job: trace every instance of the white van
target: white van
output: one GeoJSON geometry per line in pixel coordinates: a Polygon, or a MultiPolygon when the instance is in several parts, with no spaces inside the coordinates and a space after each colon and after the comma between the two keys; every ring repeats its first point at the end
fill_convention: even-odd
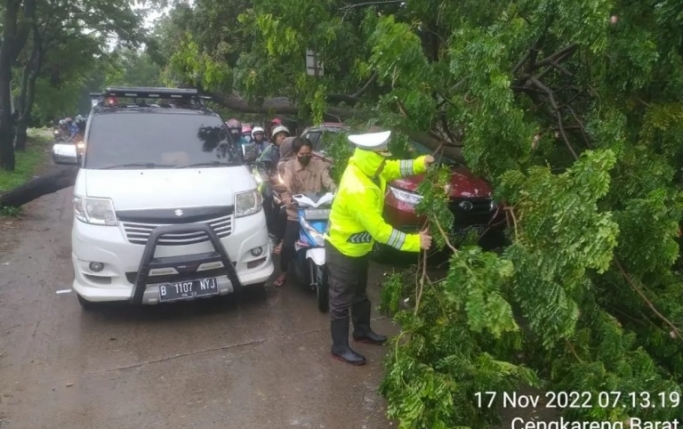
{"type": "Polygon", "coordinates": [[[89,115],[84,138],[84,150],[72,150],[72,157],[65,157],[65,145],[54,145],[55,161],[61,164],[74,163],[81,165],[74,188],[74,219],[72,233],[72,257],[75,274],[73,287],[82,306],[87,309],[106,301],[129,301],[135,304],[154,304],[227,294],[249,286],[263,286],[274,270],[262,201],[256,182],[243,164],[240,150],[231,139],[223,120],[215,113],[205,108],[196,90],[159,88],[107,88],[89,115]],[[133,100],[130,104],[122,104],[121,99],[133,100]],[[152,98],[154,104],[145,103],[152,98]]]}

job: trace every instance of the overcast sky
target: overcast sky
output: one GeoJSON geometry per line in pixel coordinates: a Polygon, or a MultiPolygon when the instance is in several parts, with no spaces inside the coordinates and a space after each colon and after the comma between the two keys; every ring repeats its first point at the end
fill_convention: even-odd
{"type": "MultiPolygon", "coordinates": [[[[170,1],[168,6],[161,11],[155,11],[148,14],[144,21],[145,28],[151,28],[154,24],[155,21],[172,8],[174,3],[178,3],[175,1],[170,1]]],[[[183,0],[191,6],[194,4],[194,0],[183,0]]]]}

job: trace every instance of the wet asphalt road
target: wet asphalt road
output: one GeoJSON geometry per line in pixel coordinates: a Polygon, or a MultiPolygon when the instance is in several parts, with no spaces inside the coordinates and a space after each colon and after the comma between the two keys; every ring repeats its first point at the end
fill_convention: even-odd
{"type": "MultiPolygon", "coordinates": [[[[384,415],[384,401],[376,392],[382,373],[383,348],[366,345],[356,346],[368,359],[368,366],[355,368],[329,358],[328,316],[318,312],[313,296],[291,284],[277,290],[268,287],[266,295],[252,294],[155,307],[114,306],[95,313],[82,312],[74,293],[56,294],[57,290],[70,289],[72,278],[70,235],[72,188],[44,197],[26,206],[24,219],[9,224],[0,219],[0,429],[70,429],[275,428],[380,429],[392,427],[384,415]]],[[[378,283],[383,269],[372,267],[370,290],[374,302],[378,303],[378,283]]],[[[375,328],[384,333],[396,333],[390,321],[373,312],[375,328]]]]}

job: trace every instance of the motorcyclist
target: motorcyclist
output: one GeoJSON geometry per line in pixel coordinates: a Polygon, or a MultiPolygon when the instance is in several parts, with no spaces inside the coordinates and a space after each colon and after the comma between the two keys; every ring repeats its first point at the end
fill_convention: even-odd
{"type": "MultiPolygon", "coordinates": [[[[272,250],[276,254],[280,254],[282,247],[287,221],[287,214],[285,206],[275,206],[271,204],[270,206],[265,206],[268,220],[270,226],[269,231],[271,231],[275,237],[276,247],[272,250]]],[[[292,147],[295,137],[286,137],[280,147],[280,159],[277,166],[279,177],[285,178],[284,164],[291,159],[297,159],[292,147]]]]}
{"type": "Polygon", "coordinates": [[[286,137],[290,135],[288,128],[282,125],[277,125],[272,131],[272,143],[266,147],[266,148],[261,154],[258,160],[260,162],[267,162],[272,163],[273,168],[277,166],[280,159],[280,146],[286,137]]]}
{"type": "Polygon", "coordinates": [[[242,127],[242,132],[241,134],[243,143],[248,143],[246,144],[252,143],[252,138],[251,134],[252,128],[250,124],[243,124],[242,127]]]}
{"type": "Polygon", "coordinates": [[[75,138],[79,131],[78,123],[83,118],[79,115],[77,116],[76,116],[75,120],[71,121],[69,125],[69,134],[70,132],[69,138],[70,140],[75,138]]]}
{"type": "Polygon", "coordinates": [[[65,123],[63,119],[59,119],[61,120],[55,120],[54,122],[53,131],[53,135],[55,139],[55,140],[59,141],[63,140],[64,136],[64,123],[65,123]]]}
{"type": "Polygon", "coordinates": [[[280,273],[273,285],[280,288],[285,282],[289,265],[295,253],[295,243],[299,236],[300,228],[297,210],[292,201],[292,195],[299,194],[318,193],[324,190],[331,191],[336,190],[336,185],[330,177],[328,168],[322,160],[312,157],[312,143],[306,138],[297,137],[292,140],[292,151],[295,158],[286,161],[282,167],[282,178],[287,190],[282,196],[284,202],[287,207],[287,218],[280,256],[280,273]]]}
{"type": "MultiPolygon", "coordinates": [[[[278,126],[273,131],[273,143],[269,144],[257,159],[257,162],[264,164],[269,176],[273,191],[280,192],[276,188],[282,186],[277,169],[280,158],[280,146],[289,134],[289,130],[283,126],[278,126]]],[[[283,235],[277,232],[279,231],[277,220],[280,212],[280,208],[276,200],[276,195],[270,194],[264,195],[263,204],[269,230],[272,234],[273,232],[278,239],[283,235]]]]}
{"type": "Polygon", "coordinates": [[[240,145],[246,143],[242,137],[242,126],[241,122],[236,119],[232,118],[227,121],[226,125],[232,137],[233,142],[240,145]]]}
{"type": "Polygon", "coordinates": [[[283,125],[282,120],[279,118],[276,117],[272,119],[268,128],[272,136],[272,131],[278,126],[283,125]]]}
{"type": "Polygon", "coordinates": [[[256,146],[260,155],[265,149],[266,145],[265,132],[263,128],[258,126],[254,127],[251,133],[253,141],[252,141],[256,146]]]}

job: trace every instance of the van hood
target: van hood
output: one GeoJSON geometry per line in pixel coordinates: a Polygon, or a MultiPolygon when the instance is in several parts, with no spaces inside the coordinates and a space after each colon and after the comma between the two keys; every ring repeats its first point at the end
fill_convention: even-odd
{"type": "Polygon", "coordinates": [[[175,169],[113,170],[81,170],[75,188],[78,194],[80,189],[86,196],[112,199],[116,210],[164,209],[234,205],[234,193],[255,189],[257,184],[244,166],[220,167],[175,169]]]}
{"type": "MultiPolygon", "coordinates": [[[[474,175],[471,171],[462,167],[453,167],[450,183],[450,198],[490,198],[492,193],[491,186],[483,179],[474,175]]],[[[392,181],[390,185],[407,191],[416,192],[420,183],[424,180],[424,174],[413,176],[392,181]]]]}

